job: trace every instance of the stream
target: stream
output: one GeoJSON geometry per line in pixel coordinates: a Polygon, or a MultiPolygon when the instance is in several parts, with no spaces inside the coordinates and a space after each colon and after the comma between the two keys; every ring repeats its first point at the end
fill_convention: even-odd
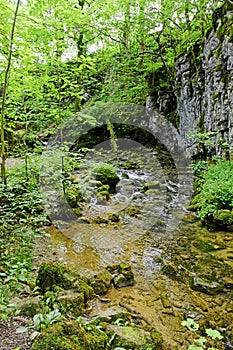
{"type": "Polygon", "coordinates": [[[163,334],[164,340],[171,348],[176,346],[180,347],[185,336],[185,328],[181,326],[181,321],[188,317],[205,322],[212,327],[221,330],[224,336],[226,330],[228,335],[225,339],[225,349],[232,349],[233,315],[232,289],[233,285],[233,248],[232,233],[220,232],[211,232],[202,226],[199,220],[186,209],[190,200],[189,196],[179,189],[178,175],[175,168],[166,158],[166,153],[163,160],[158,152],[141,146],[136,142],[129,141],[115,153],[111,149],[111,145],[107,142],[100,145],[86,154],[81,163],[70,172],[73,183],[78,184],[85,202],[82,206],[82,216],[62,227],[51,226],[47,230],[49,237],[42,239],[35,252],[35,259],[58,261],[72,268],[77,268],[85,274],[90,270],[99,271],[104,267],[127,261],[132,267],[135,279],[135,286],[116,289],[112,286],[105,297],[110,302],[106,304],[97,299],[93,301],[89,311],[91,315],[122,302],[144,317],[163,334]],[[99,201],[93,167],[104,163],[109,163],[115,166],[120,180],[116,187],[116,193],[112,195],[108,201],[99,201]],[[120,221],[113,222],[108,218],[117,213],[120,221]],[[105,219],[97,223],[96,218],[105,219]]]}

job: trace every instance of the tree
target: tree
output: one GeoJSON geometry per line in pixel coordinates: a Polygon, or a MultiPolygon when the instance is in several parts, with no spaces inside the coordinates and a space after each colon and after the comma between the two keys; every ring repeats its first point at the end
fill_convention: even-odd
{"type": "Polygon", "coordinates": [[[20,0],[17,0],[16,8],[15,9],[13,21],[10,35],[9,44],[9,49],[7,63],[5,74],[3,89],[2,94],[1,116],[1,155],[2,159],[1,170],[2,182],[5,186],[6,184],[6,160],[7,156],[5,144],[5,106],[7,94],[7,90],[10,77],[10,72],[12,59],[13,47],[15,29],[18,11],[20,4],[20,0]]]}

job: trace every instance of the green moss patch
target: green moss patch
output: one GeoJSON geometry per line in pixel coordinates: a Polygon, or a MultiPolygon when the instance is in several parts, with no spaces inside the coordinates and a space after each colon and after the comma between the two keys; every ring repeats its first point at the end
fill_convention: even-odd
{"type": "Polygon", "coordinates": [[[88,324],[88,326],[77,321],[67,322],[60,322],[55,325],[50,326],[49,328],[42,332],[38,338],[33,342],[32,350],[49,350],[53,349],[60,350],[103,350],[107,349],[107,343],[108,339],[106,334],[95,326],[88,324]]]}

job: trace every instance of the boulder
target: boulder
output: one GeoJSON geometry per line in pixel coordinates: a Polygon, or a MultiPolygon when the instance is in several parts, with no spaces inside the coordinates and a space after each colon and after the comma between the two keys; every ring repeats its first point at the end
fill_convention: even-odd
{"type": "Polygon", "coordinates": [[[154,329],[153,330],[147,330],[137,326],[127,326],[107,325],[107,331],[115,335],[113,342],[114,348],[121,347],[126,350],[143,350],[152,349],[156,350],[162,349],[162,335],[154,329]]]}

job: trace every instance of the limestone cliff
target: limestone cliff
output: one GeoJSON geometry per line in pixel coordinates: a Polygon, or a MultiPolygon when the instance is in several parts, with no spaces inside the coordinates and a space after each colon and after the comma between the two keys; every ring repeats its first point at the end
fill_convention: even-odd
{"type": "Polygon", "coordinates": [[[223,153],[229,144],[231,150],[233,147],[233,10],[223,6],[215,15],[213,19],[213,27],[208,35],[205,39],[198,63],[190,53],[180,57],[176,63],[176,86],[178,86],[177,101],[177,110],[179,117],[179,130],[181,134],[185,139],[187,145],[191,148],[194,153],[199,152],[205,152],[219,155],[223,153]],[[200,143],[200,137],[190,137],[195,131],[199,133],[211,133],[210,140],[202,138],[200,143]],[[204,142],[207,147],[201,147],[204,142]]]}
{"type": "Polygon", "coordinates": [[[176,116],[177,127],[187,146],[192,154],[205,157],[209,155],[221,155],[228,151],[228,145],[233,151],[233,7],[225,5],[217,10],[213,17],[213,23],[206,37],[202,40],[202,44],[197,44],[191,53],[184,54],[177,59],[175,67],[175,79],[173,87],[175,93],[163,94],[156,92],[152,98],[155,107],[166,116],[170,113],[176,116]]]}

